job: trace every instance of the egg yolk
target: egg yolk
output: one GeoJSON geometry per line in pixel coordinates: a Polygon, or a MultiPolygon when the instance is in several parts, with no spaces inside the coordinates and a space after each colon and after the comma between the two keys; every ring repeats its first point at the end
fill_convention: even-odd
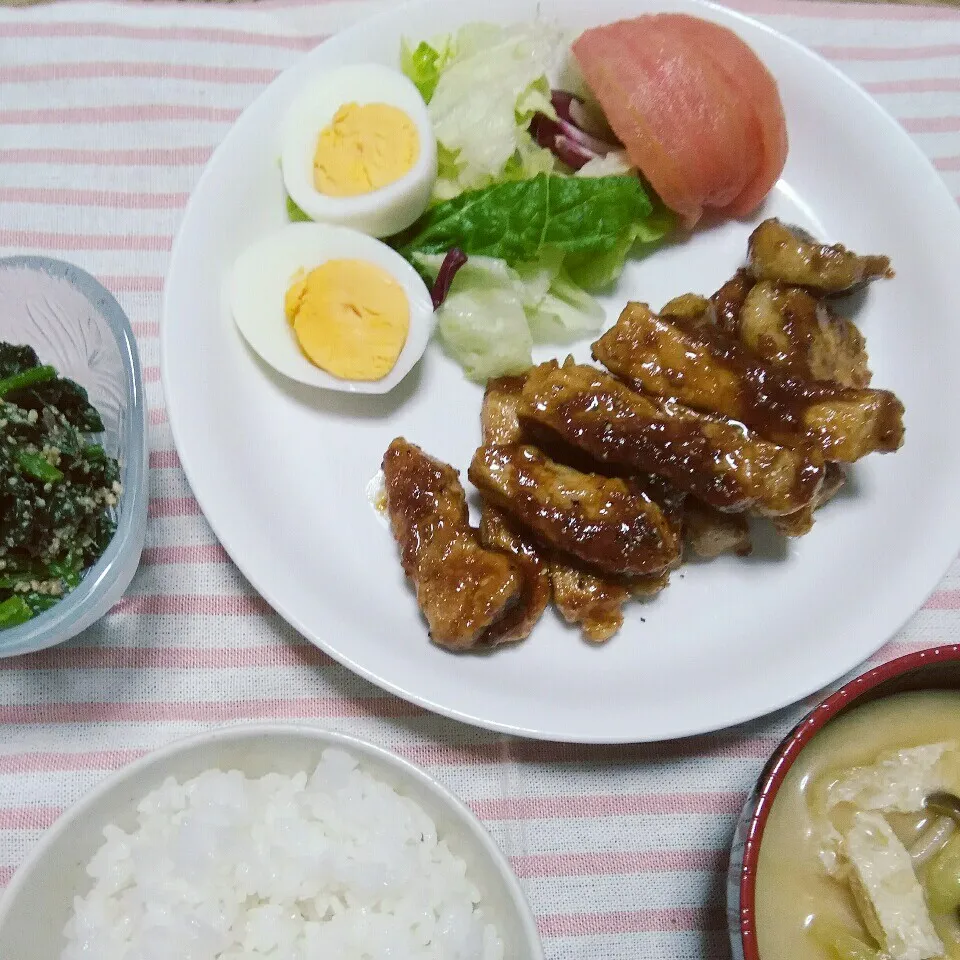
{"type": "Polygon", "coordinates": [[[371,381],[381,379],[394,367],[406,341],[409,329],[409,303],[401,286],[387,271],[371,263],[359,260],[341,259],[328,261],[310,272],[297,276],[285,296],[285,312],[302,351],[312,363],[335,376],[350,380],[371,381]]]}
{"type": "Polygon", "coordinates": [[[380,103],[363,104],[349,103],[340,107],[332,121],[320,134],[314,156],[314,186],[323,194],[341,197],[359,195],[380,189],[398,180],[411,170],[418,159],[420,151],[419,137],[414,123],[406,113],[393,106],[380,103]]]}

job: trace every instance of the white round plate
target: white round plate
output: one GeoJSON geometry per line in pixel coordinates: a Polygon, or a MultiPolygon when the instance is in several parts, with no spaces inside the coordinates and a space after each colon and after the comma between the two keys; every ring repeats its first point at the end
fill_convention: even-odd
{"type": "MultiPolygon", "coordinates": [[[[211,525],[240,569],[283,617],[339,661],[380,686],[432,710],[481,726],[544,739],[592,742],[650,741],[704,732],[755,717],[800,699],[851,669],[887,640],[933,590],[960,542],[955,490],[960,471],[960,437],[952,421],[959,364],[960,213],[938,176],[906,134],[861,90],[810,52],[746,17],[692,0],[431,0],[387,12],[326,42],[277,79],[241,117],[210,162],[192,197],[176,243],[167,283],[162,331],[162,369],[170,419],[184,469],[211,525]],[[856,316],[868,340],[875,385],[894,389],[906,404],[906,444],[896,455],[874,456],[854,468],[848,489],[820,513],[813,533],[792,544],[761,537],[753,557],[685,565],[659,599],[630,605],[620,634],[602,647],[590,647],[549,612],[526,642],[487,656],[455,656],[431,645],[390,534],[364,495],[390,441],[401,434],[464,472],[479,438],[480,393],[435,343],[398,389],[380,398],[325,393],[285,380],[255,359],[232,324],[221,283],[241,249],[285,220],[277,128],[285,108],[316,72],[361,60],[396,64],[401,37],[430,37],[476,19],[508,22],[535,17],[537,13],[578,29],[654,10],[687,11],[731,26],[757,51],[779,81],[792,143],[782,179],[756,220],[772,214],[857,250],[890,254],[898,275],[869,289],[856,316]]],[[[659,305],[684,291],[711,292],[741,264],[753,223],[731,221],[630,265],[607,306],[610,323],[630,297],[659,305]]],[[[573,352],[586,360],[588,343],[573,352]]]]}

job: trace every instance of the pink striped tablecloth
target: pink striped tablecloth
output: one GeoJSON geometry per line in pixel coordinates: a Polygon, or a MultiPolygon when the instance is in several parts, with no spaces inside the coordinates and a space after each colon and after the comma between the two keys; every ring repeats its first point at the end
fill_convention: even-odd
{"type": "MultiPolygon", "coordinates": [[[[532,743],[479,731],[422,712],[356,678],[299,638],[261,601],[233,568],[202,517],[177,462],[159,383],[158,329],[164,273],[178,219],[204,163],[239,113],[275,75],[323,38],[382,7],[372,0],[328,0],[319,3],[262,1],[254,6],[67,2],[20,10],[0,9],[0,253],[43,252],[70,259],[98,276],[116,294],[135,325],[146,375],[151,427],[151,518],[143,564],[127,596],[103,622],[68,645],[39,655],[0,661],[0,887],[55,818],[107,774],[161,744],[212,725],[256,719],[309,719],[371,739],[425,766],[474,807],[510,857],[534,907],[550,959],[716,958],[724,955],[723,874],[733,821],[764,760],[801,710],[800,706],[737,730],[673,744],[625,748],[592,748],[532,743]]],[[[960,192],[960,11],[938,7],[837,5],[803,0],[736,0],[736,6],[819,51],[876,96],[918,141],[957,196],[960,192]]],[[[926,606],[878,658],[960,638],[960,568],[956,564],[926,606]]]]}

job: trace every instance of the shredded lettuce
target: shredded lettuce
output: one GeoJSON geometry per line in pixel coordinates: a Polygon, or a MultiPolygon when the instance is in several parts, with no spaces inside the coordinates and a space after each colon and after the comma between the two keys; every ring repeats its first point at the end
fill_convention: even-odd
{"type": "Polygon", "coordinates": [[[586,290],[603,286],[618,275],[630,250],[638,243],[661,238],[673,223],[655,211],[637,176],[578,178],[540,174],[532,179],[504,183],[462,194],[429,210],[407,233],[393,240],[400,252],[430,279],[434,278],[447,252],[456,247],[468,254],[468,263],[456,274],[446,301],[438,310],[438,332],[445,347],[473,380],[481,381],[529,367],[533,343],[566,343],[600,330],[605,316],[601,306],[586,290]]]}
{"type": "MultiPolygon", "coordinates": [[[[468,378],[482,384],[492,377],[525,371],[533,364],[531,352],[533,341],[523,304],[526,291],[517,274],[502,261],[491,258],[474,257],[461,267],[453,281],[449,294],[438,311],[437,328],[441,342],[448,353],[463,367],[468,378]]],[[[429,274],[435,274],[443,260],[443,256],[418,257],[418,264],[429,274]]]]}
{"type": "Polygon", "coordinates": [[[551,151],[540,147],[528,131],[532,118],[539,113],[556,120],[548,78],[568,49],[562,31],[539,21],[507,27],[482,23],[469,24],[453,34],[414,44],[402,42],[401,67],[426,100],[437,141],[438,175],[431,205],[412,227],[390,241],[428,280],[434,279],[447,252],[459,247],[469,258],[453,279],[446,299],[438,309],[438,335],[445,348],[476,382],[529,368],[535,343],[565,343],[600,330],[605,312],[589,292],[611,285],[619,275],[629,254],[661,240],[675,226],[672,215],[653,201],[622,150],[590,162],[575,176],[567,176],[551,151]]]}
{"type": "Polygon", "coordinates": [[[458,164],[456,153],[449,150],[439,141],[437,145],[438,165],[438,175],[434,187],[432,197],[432,204],[441,203],[452,199],[463,191],[459,183],[459,174],[461,168],[458,164]]]}
{"type": "Polygon", "coordinates": [[[287,194],[286,199],[286,210],[288,218],[291,222],[309,222],[312,218],[301,209],[291,197],[287,194]]]}
{"type": "Polygon", "coordinates": [[[479,23],[465,25],[456,34],[414,47],[405,41],[401,49],[401,67],[426,99],[441,155],[435,198],[448,200],[464,190],[480,188],[503,178],[519,179],[554,170],[554,157],[534,143],[527,129],[535,112],[555,116],[550,100],[548,73],[564,46],[562,33],[544,22],[537,22],[508,27],[479,23]]]}
{"type": "Polygon", "coordinates": [[[442,38],[433,45],[423,40],[413,49],[405,38],[401,42],[401,68],[404,73],[415,85],[426,103],[430,102],[439,80],[440,74],[453,54],[451,43],[452,38],[442,38]]]}
{"type": "MultiPolygon", "coordinates": [[[[545,294],[533,310],[528,310],[529,324],[535,343],[568,343],[600,330],[606,315],[600,303],[572,281],[563,265],[558,261],[545,294]]],[[[523,264],[517,269],[523,276],[523,264]]],[[[540,269],[551,271],[550,267],[540,269]]]]}
{"type": "Polygon", "coordinates": [[[589,161],[576,171],[576,176],[585,177],[600,177],[622,175],[634,172],[634,168],[628,158],[625,150],[614,150],[604,156],[599,156],[589,161]]]}
{"type": "MultiPolygon", "coordinates": [[[[604,311],[599,303],[572,283],[563,268],[561,256],[548,256],[538,263],[518,264],[515,269],[499,258],[473,256],[456,274],[447,297],[438,311],[438,332],[445,349],[464,369],[469,378],[482,383],[491,377],[522,372],[532,365],[532,345],[542,342],[564,343],[599,330],[604,322],[604,311]]],[[[442,255],[416,255],[416,264],[430,277],[435,276],[443,260],[442,255]]]]}

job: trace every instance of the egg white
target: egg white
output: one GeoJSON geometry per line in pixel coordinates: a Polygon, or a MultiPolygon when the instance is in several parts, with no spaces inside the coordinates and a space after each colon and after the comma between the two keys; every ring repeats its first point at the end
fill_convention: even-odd
{"type": "Polygon", "coordinates": [[[376,237],[389,236],[406,228],[418,218],[427,205],[437,177],[437,155],[436,142],[425,103],[413,83],[401,73],[381,65],[360,64],[340,68],[323,74],[293,102],[283,121],[281,164],[287,192],[302,210],[314,220],[351,227],[376,237]],[[319,135],[330,124],[339,107],[352,102],[360,104],[381,103],[396,107],[406,113],[414,124],[419,141],[419,156],[411,170],[398,180],[378,190],[351,197],[331,197],[315,189],[313,162],[319,135]]]}
{"type": "Polygon", "coordinates": [[[435,327],[435,315],[430,295],[423,281],[411,265],[392,249],[378,240],[352,229],[325,224],[301,222],[285,226],[255,242],[236,259],[228,281],[228,296],[235,322],[247,343],[269,365],[288,378],[320,388],[359,393],[387,393],[406,376],[422,356],[435,327]],[[313,365],[302,352],[284,310],[285,296],[299,270],[309,271],[332,259],[354,259],[368,262],[388,272],[401,285],[409,305],[409,329],[406,341],[395,366],[385,377],[375,381],[344,380],[313,365]]]}

